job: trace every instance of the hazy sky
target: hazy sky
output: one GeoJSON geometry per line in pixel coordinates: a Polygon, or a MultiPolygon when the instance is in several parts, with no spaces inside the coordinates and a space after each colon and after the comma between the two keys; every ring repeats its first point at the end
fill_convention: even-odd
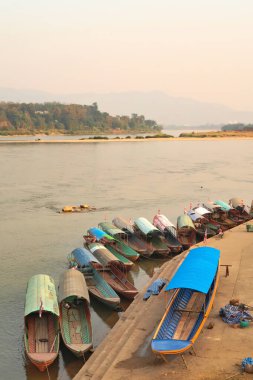
{"type": "Polygon", "coordinates": [[[189,97],[205,101],[221,103],[238,109],[253,110],[253,0],[89,0],[0,0],[0,46],[1,50],[0,65],[0,87],[8,87],[20,89],[34,89],[60,93],[145,91],[160,90],[174,96],[189,97]]]}

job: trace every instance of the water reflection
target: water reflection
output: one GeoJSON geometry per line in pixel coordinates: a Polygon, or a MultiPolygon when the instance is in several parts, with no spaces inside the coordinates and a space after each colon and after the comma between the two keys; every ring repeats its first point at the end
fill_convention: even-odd
{"type": "Polygon", "coordinates": [[[159,269],[164,263],[168,261],[168,259],[154,259],[151,258],[147,259],[143,259],[139,261],[139,269],[141,268],[150,278],[153,277],[153,276],[157,269],[159,269]]]}
{"type": "Polygon", "coordinates": [[[62,360],[63,366],[60,367],[66,368],[64,369],[66,370],[61,372],[63,373],[58,375],[60,380],[65,379],[73,379],[73,378],[77,372],[78,371],[80,370],[84,363],[89,358],[91,354],[89,353],[85,354],[85,358],[78,358],[66,348],[62,341],[60,347],[60,357],[62,360]]]}
{"type": "MultiPolygon", "coordinates": [[[[98,316],[101,320],[101,323],[106,324],[109,329],[111,329],[119,319],[119,317],[118,313],[114,310],[108,307],[107,307],[97,300],[93,298],[91,300],[91,305],[93,310],[96,314],[96,319],[98,316]]],[[[92,318],[95,318],[95,316],[93,312],[92,314],[92,318]]]]}

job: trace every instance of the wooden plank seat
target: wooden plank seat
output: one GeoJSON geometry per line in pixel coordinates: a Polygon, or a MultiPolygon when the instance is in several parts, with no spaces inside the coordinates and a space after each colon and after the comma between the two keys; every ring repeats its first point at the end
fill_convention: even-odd
{"type": "Polygon", "coordinates": [[[187,305],[185,309],[177,310],[183,313],[182,314],[182,315],[177,327],[173,336],[173,339],[182,340],[187,340],[187,339],[193,328],[199,316],[199,313],[202,312],[202,307],[205,300],[205,295],[202,293],[194,292],[187,305]]]}

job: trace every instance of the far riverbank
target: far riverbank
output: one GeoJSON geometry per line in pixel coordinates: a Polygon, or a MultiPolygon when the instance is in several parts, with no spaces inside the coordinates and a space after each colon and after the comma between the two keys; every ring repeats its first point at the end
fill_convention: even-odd
{"type": "Polygon", "coordinates": [[[131,139],[123,138],[111,138],[89,139],[90,138],[84,139],[61,139],[45,140],[41,138],[37,139],[29,140],[25,139],[15,140],[8,139],[2,140],[0,138],[0,144],[58,144],[75,143],[79,144],[86,143],[114,143],[145,142],[164,141],[162,142],[185,141],[206,141],[237,140],[253,140],[253,135],[251,136],[235,136],[213,137],[183,137],[161,138],[140,138],[132,137],[131,139]]]}

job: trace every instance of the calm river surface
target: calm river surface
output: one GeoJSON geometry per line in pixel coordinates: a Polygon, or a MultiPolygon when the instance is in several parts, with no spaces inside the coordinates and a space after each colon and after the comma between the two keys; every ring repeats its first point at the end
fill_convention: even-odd
{"type": "MultiPolygon", "coordinates": [[[[39,373],[37,369],[26,360],[23,347],[23,319],[25,292],[28,279],[34,274],[45,273],[54,277],[57,286],[60,273],[67,268],[66,255],[75,248],[82,246],[82,236],[89,228],[105,220],[111,221],[115,215],[133,219],[143,216],[151,220],[159,208],[174,224],[178,215],[182,214],[185,207],[202,201],[220,199],[226,201],[231,197],[240,196],[249,205],[253,197],[253,140],[218,140],[216,141],[166,141],[115,142],[80,144],[0,144],[1,174],[0,200],[1,210],[1,227],[0,232],[1,248],[0,295],[0,378],[4,380],[41,379],[48,379],[47,373],[39,373]],[[78,205],[83,203],[93,205],[99,209],[91,213],[61,214],[57,212],[65,205],[78,205]]],[[[118,319],[118,314],[92,301],[91,307],[94,339],[94,347],[98,345],[118,319]]],[[[51,380],[71,379],[81,367],[83,362],[61,347],[59,358],[49,369],[51,380]]],[[[143,261],[131,271],[131,277],[137,288],[141,289],[163,261],[143,261]]]]}

